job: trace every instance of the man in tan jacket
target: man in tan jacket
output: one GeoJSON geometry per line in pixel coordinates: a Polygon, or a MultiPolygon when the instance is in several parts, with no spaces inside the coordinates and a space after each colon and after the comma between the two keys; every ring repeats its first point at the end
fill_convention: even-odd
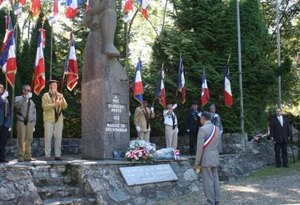
{"type": "Polygon", "coordinates": [[[63,95],[57,91],[58,81],[54,80],[50,80],[48,83],[49,87],[49,92],[44,94],[42,98],[43,118],[44,122],[45,138],[45,160],[50,160],[51,154],[51,144],[52,136],[54,136],[55,143],[54,144],[55,156],[55,160],[61,160],[61,146],[63,127],[63,118],[62,110],[66,109],[68,105],[63,95]]]}
{"type": "Polygon", "coordinates": [[[150,123],[150,119],[153,119],[155,116],[154,109],[152,106],[151,109],[147,107],[148,105],[147,101],[143,101],[143,104],[135,109],[134,118],[134,122],[138,135],[138,139],[140,140],[144,140],[149,142],[150,138],[150,134],[151,128],[150,123]]]}

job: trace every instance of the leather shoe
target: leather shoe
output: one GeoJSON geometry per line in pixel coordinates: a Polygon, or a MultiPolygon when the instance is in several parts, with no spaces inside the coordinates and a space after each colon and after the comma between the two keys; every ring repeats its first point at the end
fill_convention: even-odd
{"type": "Polygon", "coordinates": [[[45,161],[51,161],[51,158],[49,157],[45,157],[45,161]]]}
{"type": "Polygon", "coordinates": [[[55,157],[54,160],[59,161],[63,159],[60,157],[55,157]]]}
{"type": "Polygon", "coordinates": [[[36,161],[36,159],[32,158],[26,158],[25,161],[36,161]]]}

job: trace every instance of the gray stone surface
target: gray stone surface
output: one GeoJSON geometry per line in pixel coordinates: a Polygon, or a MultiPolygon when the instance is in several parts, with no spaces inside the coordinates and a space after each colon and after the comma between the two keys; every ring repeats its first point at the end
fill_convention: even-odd
{"type": "MultiPolygon", "coordinates": [[[[92,13],[87,15],[87,25],[91,30],[88,36],[84,53],[84,58],[82,82],[82,105],[81,109],[82,117],[82,153],[84,158],[101,159],[109,159],[113,158],[112,152],[116,150],[125,151],[130,140],[129,133],[129,97],[128,78],[125,70],[111,52],[107,52],[106,48],[113,48],[113,42],[106,42],[114,39],[114,31],[111,31],[116,23],[114,18],[111,19],[111,15],[115,15],[113,10],[106,12],[106,8],[102,10],[98,8],[103,4],[99,0],[99,4],[92,13]],[[103,27],[105,31],[110,31],[110,34],[103,33],[103,27]],[[99,15],[94,12],[99,9],[99,15]]],[[[105,0],[104,2],[114,2],[105,0]]]]}
{"type": "Polygon", "coordinates": [[[246,151],[246,143],[248,142],[248,138],[246,132],[243,136],[241,133],[224,133],[226,134],[222,134],[222,139],[224,147],[224,154],[238,154],[246,151]]]}
{"type": "Polygon", "coordinates": [[[193,181],[198,179],[198,177],[194,170],[193,169],[190,169],[186,170],[183,174],[183,176],[186,181],[193,181]]]}

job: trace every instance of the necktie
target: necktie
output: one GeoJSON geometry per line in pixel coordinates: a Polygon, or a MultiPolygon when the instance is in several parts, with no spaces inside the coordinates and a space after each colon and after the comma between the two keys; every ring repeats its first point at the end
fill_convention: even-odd
{"type": "Polygon", "coordinates": [[[26,116],[24,123],[26,126],[28,122],[29,112],[31,102],[30,99],[28,99],[28,103],[27,107],[26,116]]]}
{"type": "Polygon", "coordinates": [[[172,113],[172,117],[173,129],[175,129],[175,117],[174,113],[172,113]]]}

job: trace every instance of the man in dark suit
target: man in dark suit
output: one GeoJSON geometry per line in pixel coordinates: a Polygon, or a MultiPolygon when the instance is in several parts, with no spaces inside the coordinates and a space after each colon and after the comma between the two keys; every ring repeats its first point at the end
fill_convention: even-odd
{"type": "Polygon", "coordinates": [[[289,125],[289,119],[284,116],[282,116],[282,109],[277,107],[276,111],[276,115],[270,119],[270,135],[271,139],[274,143],[275,152],[276,164],[277,167],[281,167],[283,164],[283,167],[288,167],[288,159],[287,150],[288,138],[291,137],[289,125]],[[282,159],[282,164],[281,161],[281,157],[282,159]]]}
{"type": "Polygon", "coordinates": [[[197,151],[194,165],[196,170],[201,168],[201,173],[203,182],[204,192],[207,199],[206,202],[207,205],[219,205],[220,201],[219,181],[218,174],[219,158],[219,154],[218,147],[220,139],[220,133],[218,127],[212,124],[210,120],[211,117],[209,112],[204,112],[201,114],[200,121],[203,126],[199,128],[198,137],[197,147],[197,151]]]}
{"type": "Polygon", "coordinates": [[[191,107],[186,112],[185,123],[186,127],[186,131],[189,135],[190,145],[190,153],[191,155],[195,155],[196,154],[197,136],[200,124],[199,122],[200,118],[198,108],[198,103],[197,101],[193,101],[191,107]]]}

